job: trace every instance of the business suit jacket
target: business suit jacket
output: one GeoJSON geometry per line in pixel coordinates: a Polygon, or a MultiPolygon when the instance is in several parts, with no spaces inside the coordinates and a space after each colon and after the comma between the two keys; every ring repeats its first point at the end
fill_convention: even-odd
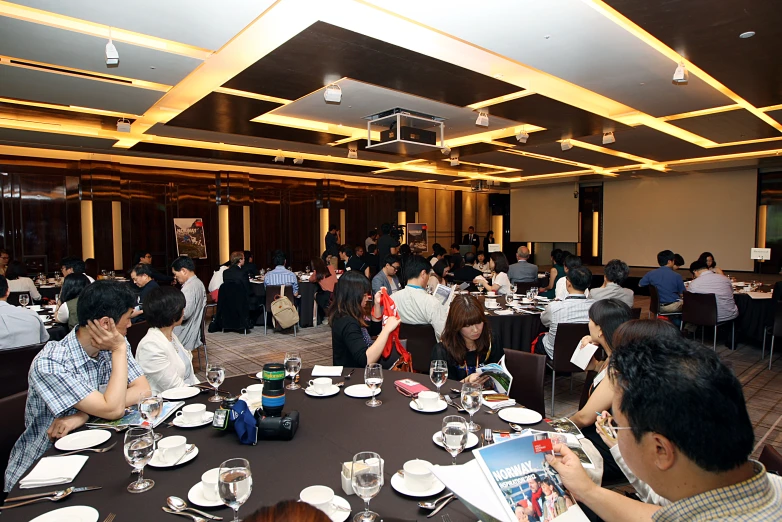
{"type": "Polygon", "coordinates": [[[461,244],[466,245],[468,244],[473,246],[477,250],[480,245],[480,237],[476,234],[465,234],[461,244]]]}
{"type": "Polygon", "coordinates": [[[613,298],[620,300],[632,308],[634,304],[634,292],[630,289],[624,288],[612,282],[608,282],[606,287],[595,288],[590,290],[590,298],[594,300],[599,300],[613,298]]]}
{"type": "Polygon", "coordinates": [[[511,282],[511,283],[528,282],[536,282],[538,279],[538,267],[524,260],[516,262],[510,266],[508,272],[508,276],[511,282]]]}
{"type": "Polygon", "coordinates": [[[256,309],[258,306],[257,299],[252,289],[251,284],[249,281],[249,274],[244,269],[244,268],[237,265],[232,265],[223,272],[223,282],[235,281],[241,284],[245,292],[248,296],[250,309],[256,309]]]}

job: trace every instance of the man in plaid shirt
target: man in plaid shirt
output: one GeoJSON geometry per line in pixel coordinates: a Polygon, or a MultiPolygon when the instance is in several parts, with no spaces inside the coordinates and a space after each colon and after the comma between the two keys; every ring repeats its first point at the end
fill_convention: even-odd
{"type": "Polygon", "coordinates": [[[92,416],[111,420],[123,417],[126,406],[136,405],[142,394],[150,391],[150,386],[133,357],[125,336],[137,300],[126,284],[110,281],[98,281],[87,286],[80,296],[77,308],[79,323],[62,341],[49,342],[32,362],[28,378],[29,386],[25,415],[26,430],[17,441],[11,453],[5,477],[5,492],[10,491],[22,476],[49,448],[52,442],[80,427],[92,416]]]}

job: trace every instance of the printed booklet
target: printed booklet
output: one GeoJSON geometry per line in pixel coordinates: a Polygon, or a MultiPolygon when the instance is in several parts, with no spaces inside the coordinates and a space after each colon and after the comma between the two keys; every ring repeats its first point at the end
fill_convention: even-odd
{"type": "MultiPolygon", "coordinates": [[[[136,405],[126,409],[126,413],[121,419],[115,420],[109,420],[93,417],[88,422],[92,424],[99,424],[115,426],[123,426],[127,425],[134,426],[138,426],[149,425],[142,420],[136,405]]],[[[175,411],[186,403],[183,401],[164,401],[161,413],[155,421],[153,427],[154,429],[163,422],[175,412],[175,411]]]]}
{"type": "Polygon", "coordinates": [[[502,394],[506,395],[509,393],[513,378],[505,365],[505,356],[497,363],[493,363],[478,367],[476,370],[476,374],[481,375],[489,375],[491,384],[494,390],[498,394],[502,394]]]}

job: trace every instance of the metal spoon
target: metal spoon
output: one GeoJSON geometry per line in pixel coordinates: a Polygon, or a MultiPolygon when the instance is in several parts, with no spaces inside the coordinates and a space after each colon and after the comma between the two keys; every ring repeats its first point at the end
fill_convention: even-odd
{"type": "Polygon", "coordinates": [[[185,452],[172,466],[172,467],[178,465],[186,456],[194,451],[196,447],[195,444],[188,444],[185,452]]]}
{"type": "Polygon", "coordinates": [[[451,491],[445,495],[436,499],[433,501],[422,501],[418,502],[418,507],[425,509],[435,509],[438,503],[444,500],[453,496],[454,495],[451,491]]]}
{"type": "Polygon", "coordinates": [[[344,378],[346,380],[350,380],[352,374],[354,373],[355,369],[354,367],[344,378]]]}
{"type": "Polygon", "coordinates": [[[511,423],[509,423],[509,426],[514,430],[518,432],[520,432],[524,430],[525,429],[521,426],[517,424],[511,423]]]}
{"type": "Polygon", "coordinates": [[[180,498],[175,496],[169,496],[166,500],[168,507],[177,512],[190,511],[198,514],[212,520],[222,520],[222,517],[211,515],[207,513],[201,511],[194,508],[190,508],[186,502],[180,498]]]}

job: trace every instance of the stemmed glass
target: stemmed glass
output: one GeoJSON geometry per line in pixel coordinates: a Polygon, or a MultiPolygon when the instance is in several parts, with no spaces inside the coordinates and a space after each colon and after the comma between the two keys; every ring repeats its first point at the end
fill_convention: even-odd
{"type": "Polygon", "coordinates": [[[19,295],[19,302],[22,307],[26,307],[29,303],[29,295],[25,293],[23,293],[19,295]]]}
{"type": "Polygon", "coordinates": [[[462,407],[470,414],[470,422],[468,428],[470,432],[476,432],[480,430],[481,426],[473,422],[473,415],[480,409],[482,402],[482,386],[478,384],[465,382],[462,386],[461,391],[461,397],[462,407]]]}
{"type": "Polygon", "coordinates": [[[382,366],[378,363],[373,363],[366,366],[364,374],[365,382],[372,392],[372,399],[364,404],[370,407],[376,407],[381,405],[382,401],[376,399],[375,391],[382,386],[383,380],[382,366]]]}
{"type": "Polygon", "coordinates": [[[365,507],[364,511],[355,515],[353,519],[354,522],[367,522],[376,521],[380,518],[378,514],[369,510],[369,501],[378,494],[383,484],[383,463],[378,453],[372,452],[359,452],[353,458],[351,472],[351,482],[353,489],[357,496],[365,501],[365,507]]]}
{"type": "Polygon", "coordinates": [[[132,427],[127,430],[124,437],[124,455],[127,462],[136,470],[138,470],[139,476],[136,481],[127,486],[127,490],[131,493],[142,493],[152,488],[155,484],[153,480],[143,478],[143,468],[152,458],[154,451],[154,437],[151,428],[143,427],[132,427]]]}
{"type": "Polygon", "coordinates": [[[446,382],[448,375],[448,370],[446,361],[442,360],[435,360],[430,362],[430,378],[432,382],[437,388],[439,399],[443,399],[440,393],[441,386],[446,382]]]}
{"type": "Polygon", "coordinates": [[[224,380],[225,376],[225,369],[221,366],[210,365],[207,370],[206,376],[209,383],[211,385],[215,388],[215,394],[207,400],[210,402],[222,402],[222,400],[218,393],[218,389],[224,380]]]}
{"type": "Polygon", "coordinates": [[[249,462],[245,459],[241,458],[234,458],[225,461],[220,465],[218,475],[218,490],[221,501],[227,506],[234,510],[233,522],[239,522],[238,513],[240,507],[246,502],[250,495],[252,490],[252,474],[249,462]]]}
{"type": "Polygon", "coordinates": [[[138,409],[140,417],[149,424],[149,428],[153,435],[155,441],[160,440],[163,436],[153,431],[155,421],[162,412],[163,406],[163,398],[154,395],[150,392],[145,392],[141,394],[138,405],[138,409]]]}
{"type": "Polygon", "coordinates": [[[286,376],[291,377],[291,383],[285,386],[285,389],[292,390],[296,390],[302,387],[296,383],[296,377],[300,370],[302,365],[302,360],[300,354],[295,352],[286,352],[284,361],[286,376]]]}
{"type": "Polygon", "coordinates": [[[444,447],[452,455],[452,465],[456,465],[456,456],[462,452],[466,445],[469,432],[467,421],[462,417],[457,415],[445,416],[442,423],[442,439],[444,447]]]}

